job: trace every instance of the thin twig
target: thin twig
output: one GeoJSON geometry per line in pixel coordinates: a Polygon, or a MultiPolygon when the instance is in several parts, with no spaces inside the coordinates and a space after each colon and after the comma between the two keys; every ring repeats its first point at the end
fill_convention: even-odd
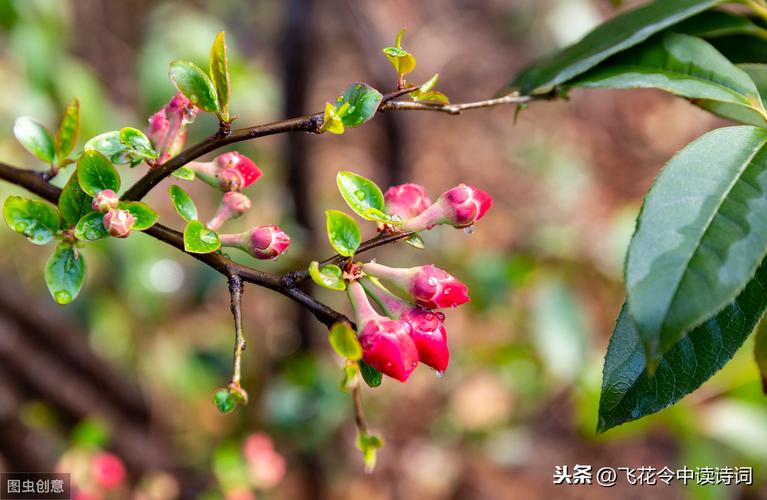
{"type": "Polygon", "coordinates": [[[508,104],[525,104],[537,100],[546,100],[555,98],[553,94],[531,95],[521,95],[514,93],[502,97],[480,101],[454,104],[446,104],[423,102],[401,101],[390,101],[381,106],[380,111],[399,110],[414,110],[435,111],[447,113],[453,115],[457,115],[466,110],[498,106],[508,104]]]}
{"type": "Polygon", "coordinates": [[[233,373],[231,383],[240,386],[241,378],[241,363],[242,353],[246,348],[246,342],[244,337],[242,328],[241,305],[241,300],[243,289],[243,285],[242,280],[239,275],[234,274],[230,276],[228,281],[231,300],[230,307],[234,319],[235,327],[235,340],[233,354],[233,373]]]}

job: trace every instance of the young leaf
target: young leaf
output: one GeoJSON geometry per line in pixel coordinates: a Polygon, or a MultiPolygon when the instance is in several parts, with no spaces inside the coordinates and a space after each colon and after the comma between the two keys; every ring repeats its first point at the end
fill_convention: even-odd
{"type": "Polygon", "coordinates": [[[193,63],[184,61],[175,61],[170,64],[169,76],[179,91],[183,93],[193,104],[202,109],[209,112],[215,112],[219,110],[216,90],[213,83],[207,74],[201,69],[193,63]]]}
{"type": "Polygon", "coordinates": [[[354,220],[348,215],[342,212],[335,210],[326,210],[327,231],[329,240],[332,247],[341,255],[349,257],[353,256],[361,241],[360,229],[354,220]]]}
{"type": "Polygon", "coordinates": [[[135,221],[133,227],[133,229],[141,231],[149,228],[157,222],[159,218],[158,214],[153,209],[143,202],[128,202],[126,203],[120,203],[119,208],[126,210],[133,215],[135,221]]]}
{"type": "Polygon", "coordinates": [[[433,77],[423,84],[416,90],[410,93],[410,97],[415,101],[437,102],[443,104],[449,104],[449,100],[446,95],[441,92],[433,90],[439,78],[439,74],[435,74],[433,77]]]}
{"type": "Polygon", "coordinates": [[[349,323],[345,321],[334,323],[329,332],[329,341],[332,347],[338,355],[349,360],[354,361],[360,360],[362,356],[362,348],[355,332],[349,323]]]}
{"type": "Polygon", "coordinates": [[[729,361],[753,330],[767,307],[767,261],[764,261],[754,277],[736,299],[715,316],[682,337],[664,354],[653,376],[649,376],[640,334],[630,317],[626,305],[622,309],[610,341],[605,359],[597,432],[602,433],[613,427],[659,411],[673,404],[699,387],[729,361]]]}
{"type": "Polygon", "coordinates": [[[405,31],[407,31],[403,27],[398,33],[396,39],[395,46],[382,49],[382,51],[397,72],[400,83],[404,82],[403,77],[414,69],[416,65],[416,59],[407,51],[401,48],[401,41],[405,31]]]}
{"type": "Polygon", "coordinates": [[[72,174],[62,190],[58,203],[59,211],[64,223],[64,227],[68,228],[77,224],[83,216],[93,211],[92,204],[92,197],[83,191],[78,183],[77,174],[72,174]]]}
{"type": "Polygon", "coordinates": [[[32,118],[24,116],[16,119],[13,129],[14,135],[21,145],[40,160],[46,163],[52,163],[55,156],[55,143],[54,138],[50,131],[44,126],[32,118]]]}
{"type": "MultiPolygon", "coordinates": [[[[344,133],[344,125],[342,117],[340,113],[341,109],[337,109],[332,103],[326,103],[321,130],[324,131],[339,135],[344,133]]],[[[345,108],[343,110],[345,113],[345,108]]]]}
{"type": "Polygon", "coordinates": [[[767,187],[767,130],[748,126],[739,126],[720,129],[707,133],[680,151],[664,168],[646,197],[629,250],[626,267],[628,309],[644,342],[652,367],[657,360],[688,331],[701,323],[734,299],[747,283],[764,257],[767,246],[767,233],[757,230],[767,218],[767,199],[763,195],[767,187]]]}
{"type": "Polygon", "coordinates": [[[131,127],[124,127],[119,131],[120,143],[123,145],[133,153],[146,159],[157,159],[157,152],[153,149],[150,141],[142,131],[131,127]]]}
{"type": "Polygon", "coordinates": [[[117,171],[107,157],[95,150],[84,151],[77,163],[77,168],[76,172],[78,181],[82,190],[91,196],[95,196],[99,192],[106,189],[110,189],[117,192],[120,186],[120,178],[117,171]]]}
{"type": "Polygon", "coordinates": [[[6,222],[11,229],[26,236],[33,244],[40,245],[48,243],[57,233],[60,225],[59,214],[55,208],[48,203],[16,196],[10,196],[4,201],[3,212],[6,222]]]}
{"type": "Polygon", "coordinates": [[[169,194],[173,205],[178,214],[186,221],[189,222],[198,218],[198,214],[196,206],[191,197],[180,187],[176,185],[171,185],[169,188],[169,194]]]}
{"type": "Polygon", "coordinates": [[[589,70],[610,57],[642,42],[651,36],[692,16],[700,13],[722,2],[722,0],[657,0],[617,16],[600,25],[577,43],[540,62],[534,63],[515,77],[507,90],[518,89],[524,95],[550,92],[555,86],[565,83],[589,70]]]}
{"type": "Polygon", "coordinates": [[[763,320],[757,328],[757,333],[755,337],[754,354],[757,365],[759,369],[762,382],[763,392],[767,393],[767,325],[763,320]]]}
{"type": "Polygon", "coordinates": [[[361,359],[358,363],[362,377],[365,382],[369,387],[374,388],[379,387],[382,382],[382,373],[375,368],[364,362],[361,359]]]}
{"type": "Polygon", "coordinates": [[[337,174],[337,185],[342,196],[352,210],[366,220],[375,220],[379,219],[378,215],[383,214],[384,204],[384,197],[380,188],[371,180],[349,171],[342,171],[337,174]],[[377,210],[379,213],[367,211],[371,208],[377,210]]]}
{"type": "Polygon", "coordinates": [[[344,104],[348,103],[348,107],[341,117],[343,124],[349,127],[356,127],[369,120],[374,116],[383,97],[382,94],[375,89],[364,83],[354,83],[347,87],[344,91],[336,100],[336,108],[340,109],[344,104]]]}
{"type": "Polygon", "coordinates": [[[415,248],[420,249],[425,249],[425,243],[421,236],[417,233],[414,233],[405,239],[405,243],[406,243],[415,248]]]}
{"type": "Polygon", "coordinates": [[[374,470],[376,463],[376,456],[377,450],[383,446],[383,441],[378,435],[360,432],[358,435],[357,447],[363,452],[363,457],[366,465],[365,468],[367,472],[371,472],[374,470]]]}
{"type": "Polygon", "coordinates": [[[348,391],[355,385],[356,377],[359,372],[359,367],[357,363],[352,361],[347,361],[344,366],[343,371],[343,375],[340,387],[342,391],[348,391]]]}
{"type": "Polygon", "coordinates": [[[87,241],[93,241],[105,238],[109,236],[103,222],[103,213],[93,211],[87,214],[80,219],[75,227],[75,237],[80,240],[87,241]]]}
{"type": "Polygon", "coordinates": [[[317,261],[313,261],[309,267],[309,274],[313,281],[322,287],[338,291],[342,291],[346,289],[346,285],[342,277],[342,270],[337,266],[332,264],[324,266],[320,269],[317,261]]]}
{"type": "Polygon", "coordinates": [[[80,107],[78,99],[75,96],[66,108],[55,139],[56,156],[59,162],[67,158],[76,145],[80,126],[80,107]]]}
{"type": "Polygon", "coordinates": [[[236,406],[236,402],[233,396],[228,389],[223,388],[217,391],[214,395],[213,400],[215,405],[220,412],[225,414],[233,411],[236,406]]]}
{"type": "Polygon", "coordinates": [[[76,251],[72,243],[62,241],[58,246],[46,264],[45,273],[45,280],[48,288],[55,301],[61,305],[68,304],[77,296],[83,284],[85,275],[85,263],[82,254],[76,251]]]}
{"type": "Polygon", "coordinates": [[[200,221],[194,220],[188,223],[184,231],[184,246],[186,252],[195,253],[210,253],[216,251],[220,246],[220,240],[217,233],[207,228],[200,221]]]}
{"type": "Polygon", "coordinates": [[[189,181],[193,181],[196,179],[196,175],[194,171],[190,167],[184,166],[174,171],[171,175],[180,179],[189,181]]]}
{"type": "Polygon", "coordinates": [[[133,167],[145,160],[147,156],[139,152],[134,150],[121,142],[120,131],[110,131],[94,137],[87,141],[84,146],[84,151],[97,151],[106,157],[111,162],[116,165],[123,165],[127,164],[133,167]]]}
{"type": "Polygon", "coordinates": [[[228,119],[228,102],[230,94],[230,80],[228,68],[225,38],[225,34],[222,30],[217,36],[211,49],[210,58],[210,75],[215,87],[217,95],[219,109],[226,119],[228,119]]]}

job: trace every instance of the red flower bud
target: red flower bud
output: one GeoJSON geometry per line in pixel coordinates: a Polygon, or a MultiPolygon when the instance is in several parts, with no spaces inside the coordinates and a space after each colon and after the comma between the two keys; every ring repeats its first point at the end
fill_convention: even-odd
{"type": "Polygon", "coordinates": [[[120,458],[108,452],[99,452],[92,458],[91,465],[91,473],[96,483],[106,490],[111,490],[117,488],[125,481],[126,475],[126,470],[120,458]]]}
{"type": "Polygon", "coordinates": [[[412,183],[399,185],[390,187],[384,195],[385,205],[387,213],[397,215],[403,220],[408,220],[420,214],[431,205],[431,201],[424,187],[420,185],[412,183]]]}
{"type": "Polygon", "coordinates": [[[99,212],[107,212],[112,209],[116,209],[119,204],[119,199],[116,193],[110,189],[99,191],[92,201],[92,209],[99,212]]]}
{"type": "Polygon", "coordinates": [[[457,228],[464,228],[470,226],[483,217],[492,205],[492,197],[485,192],[473,187],[461,184],[441,194],[435,203],[417,216],[407,221],[400,227],[404,231],[421,231],[439,224],[449,224],[457,228]]]}
{"type": "Polygon", "coordinates": [[[183,148],[185,141],[185,126],[193,121],[199,111],[180,91],[172,98],[168,104],[150,117],[148,126],[146,130],[146,134],[153,144],[158,154],[155,165],[160,165],[179,152],[183,148]]]}
{"type": "Polygon", "coordinates": [[[404,269],[400,268],[392,268],[371,262],[363,265],[361,270],[374,277],[386,280],[402,292],[413,297],[414,302],[425,308],[430,309],[450,307],[455,307],[469,301],[468,287],[442,269],[432,265],[428,265],[404,269]]]}
{"type": "Polygon", "coordinates": [[[230,152],[220,155],[211,162],[193,162],[188,165],[197,175],[200,179],[214,187],[218,188],[224,191],[234,191],[243,189],[254,183],[263,173],[251,159],[236,152],[230,152]]]}
{"type": "Polygon", "coordinates": [[[109,234],[114,237],[121,238],[126,238],[130,233],[135,221],[134,216],[128,211],[120,209],[111,209],[103,216],[103,224],[109,234]]]}
{"type": "Polygon", "coordinates": [[[235,247],[244,251],[259,259],[266,259],[275,258],[286,251],[290,243],[290,237],[285,233],[276,225],[266,225],[252,228],[251,230],[242,233],[234,234],[223,234],[219,235],[222,246],[235,247]]]}
{"type": "Polygon", "coordinates": [[[208,222],[207,227],[213,230],[220,228],[226,221],[239,217],[251,208],[251,201],[247,196],[237,191],[225,192],[222,198],[222,201],[215,216],[208,222]]]}

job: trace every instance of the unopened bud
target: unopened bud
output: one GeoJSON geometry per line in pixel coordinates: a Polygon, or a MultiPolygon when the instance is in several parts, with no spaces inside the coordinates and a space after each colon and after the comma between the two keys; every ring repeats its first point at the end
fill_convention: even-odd
{"type": "Polygon", "coordinates": [[[92,206],[93,210],[104,213],[117,208],[119,204],[119,199],[116,193],[110,189],[106,189],[97,193],[92,202],[92,206]]]}
{"type": "Polygon", "coordinates": [[[121,238],[126,238],[130,234],[135,222],[134,216],[126,210],[118,209],[111,209],[103,216],[103,224],[110,236],[121,238]]]}
{"type": "Polygon", "coordinates": [[[424,187],[420,185],[411,183],[389,187],[384,195],[386,213],[397,215],[403,220],[409,220],[423,212],[431,205],[431,201],[424,187]]]}
{"type": "Polygon", "coordinates": [[[222,246],[233,247],[240,249],[259,259],[273,259],[285,252],[290,244],[290,237],[276,225],[266,225],[252,228],[251,230],[242,233],[234,234],[223,234],[219,235],[222,246]]]}
{"type": "Polygon", "coordinates": [[[207,226],[209,229],[216,230],[222,226],[226,221],[240,217],[244,213],[251,208],[251,200],[245,195],[237,191],[225,192],[222,198],[222,201],[215,216],[208,222],[207,226]]]}
{"type": "Polygon", "coordinates": [[[419,215],[407,221],[401,226],[401,230],[418,232],[439,224],[448,224],[458,228],[469,227],[484,216],[491,206],[493,200],[491,196],[482,190],[464,184],[460,184],[442,194],[435,202],[419,215]]]}
{"type": "Polygon", "coordinates": [[[422,307],[429,309],[455,307],[469,301],[468,287],[445,271],[432,265],[428,265],[410,268],[393,268],[370,262],[362,265],[362,270],[369,275],[386,281],[403,293],[413,298],[414,302],[422,307]]]}

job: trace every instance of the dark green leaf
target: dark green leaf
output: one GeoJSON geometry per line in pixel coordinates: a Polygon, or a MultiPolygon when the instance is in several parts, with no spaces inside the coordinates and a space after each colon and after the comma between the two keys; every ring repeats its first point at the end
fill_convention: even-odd
{"type": "Polygon", "coordinates": [[[76,174],[72,174],[62,190],[58,201],[58,205],[65,227],[70,227],[77,224],[83,216],[93,211],[92,204],[93,198],[82,190],[79,184],[76,174]]]}
{"type": "Polygon", "coordinates": [[[133,215],[135,221],[133,227],[133,229],[141,231],[149,228],[157,222],[159,218],[158,214],[153,209],[143,202],[128,202],[126,203],[121,203],[119,208],[126,210],[133,215]]]}
{"type": "Polygon", "coordinates": [[[767,29],[756,24],[748,17],[737,13],[715,9],[703,12],[684,21],[673,27],[673,31],[707,39],[733,35],[751,35],[763,38],[767,38],[767,29]]]}
{"type": "Polygon", "coordinates": [[[169,76],[179,91],[183,93],[193,104],[202,109],[209,112],[213,112],[218,111],[217,93],[213,83],[207,74],[201,69],[193,63],[184,61],[175,61],[170,64],[169,76]]]}
{"type": "Polygon", "coordinates": [[[104,226],[103,219],[104,214],[97,212],[90,212],[80,219],[75,228],[75,237],[80,240],[87,241],[93,241],[105,238],[109,236],[109,234],[104,226]]]}
{"type": "Polygon", "coordinates": [[[176,185],[171,185],[169,188],[169,194],[173,205],[178,214],[187,222],[194,220],[197,220],[198,216],[196,205],[189,195],[180,187],[176,185]]]}
{"type": "Polygon", "coordinates": [[[185,251],[192,253],[210,253],[216,251],[220,246],[220,240],[217,233],[207,228],[199,221],[193,220],[188,223],[184,231],[184,241],[185,251]]]}
{"type": "Polygon", "coordinates": [[[236,403],[233,397],[230,393],[228,389],[219,389],[214,395],[213,399],[214,403],[219,411],[224,414],[232,412],[236,408],[236,403]]]}
{"type": "Polygon", "coordinates": [[[354,220],[348,215],[342,212],[335,210],[327,210],[326,215],[327,229],[328,237],[332,247],[341,255],[346,256],[353,256],[361,241],[360,229],[354,220]]]}
{"type": "Polygon", "coordinates": [[[107,157],[95,150],[84,151],[77,163],[77,176],[81,189],[91,196],[95,196],[99,192],[103,190],[109,189],[117,192],[120,187],[120,178],[117,171],[107,157]]]}
{"type": "Polygon", "coordinates": [[[309,272],[310,276],[314,282],[323,287],[333,290],[341,291],[346,289],[346,285],[342,277],[342,270],[336,265],[327,265],[320,268],[317,261],[313,261],[309,267],[309,272]]]}
{"type": "Polygon", "coordinates": [[[66,242],[61,242],[47,262],[45,272],[45,280],[48,288],[51,294],[57,303],[64,305],[72,301],[78,294],[83,284],[85,275],[85,263],[83,257],[75,248],[72,243],[66,242]]]}
{"type": "Polygon", "coordinates": [[[755,337],[754,352],[755,359],[760,372],[761,379],[764,393],[767,393],[767,324],[763,320],[757,328],[757,333],[755,337]]]}
{"type": "Polygon", "coordinates": [[[120,142],[135,155],[148,159],[156,159],[157,155],[156,151],[153,149],[150,141],[142,131],[131,127],[124,127],[119,131],[120,142]]]}
{"type": "Polygon", "coordinates": [[[360,360],[359,362],[360,372],[365,383],[371,388],[375,388],[381,385],[382,381],[382,373],[375,368],[364,362],[365,361],[360,360]]]}
{"type": "Polygon", "coordinates": [[[337,174],[337,185],[342,196],[349,206],[360,216],[368,220],[377,220],[377,214],[383,214],[384,204],[384,197],[382,191],[373,181],[349,171],[342,171],[337,174]],[[378,212],[368,212],[370,208],[378,210],[378,212]]]}
{"type": "Polygon", "coordinates": [[[56,154],[59,161],[65,159],[73,150],[77,142],[80,125],[80,108],[78,98],[73,98],[67,106],[55,138],[56,154]]]}
{"type": "Polygon", "coordinates": [[[16,196],[10,196],[5,201],[3,208],[4,217],[9,227],[13,230],[26,236],[33,244],[42,245],[47,243],[57,234],[60,224],[59,215],[56,209],[48,203],[16,196]]]}
{"type": "Polygon", "coordinates": [[[649,376],[640,335],[624,306],[618,319],[606,353],[601,397],[599,408],[598,432],[603,432],[619,424],[635,420],[668,407],[696,389],[727,363],[751,333],[767,307],[767,260],[757,271],[755,276],[734,302],[728,305],[715,316],[685,335],[663,355],[653,377],[649,376]]]}
{"type": "MultiPolygon", "coordinates": [[[[760,114],[751,110],[738,105],[734,105],[712,101],[696,101],[697,105],[721,117],[729,119],[734,121],[757,126],[767,127],[767,120],[760,114]]],[[[767,64],[749,63],[751,64],[739,64],[738,67],[746,73],[754,83],[761,97],[763,105],[765,104],[765,96],[767,96],[767,64]]]]}
{"type": "Polygon", "coordinates": [[[732,62],[736,64],[745,63],[767,63],[767,40],[760,37],[748,35],[736,35],[721,36],[709,39],[709,41],[715,48],[732,62]]]}
{"type": "Polygon", "coordinates": [[[52,163],[55,156],[55,144],[54,137],[48,129],[37,121],[30,117],[18,117],[14,124],[13,131],[16,138],[22,146],[39,159],[46,163],[52,163]]]}
{"type": "Polygon", "coordinates": [[[357,338],[356,332],[354,331],[349,323],[344,320],[333,325],[329,332],[329,342],[336,353],[340,356],[353,361],[361,360],[362,355],[362,348],[357,338]]]}
{"type": "Polygon", "coordinates": [[[189,181],[193,181],[196,179],[196,175],[194,171],[190,168],[185,166],[174,171],[171,175],[180,179],[189,181]]]}
{"type": "Polygon", "coordinates": [[[336,100],[336,109],[348,102],[348,107],[345,112],[341,117],[343,124],[349,127],[356,127],[369,120],[374,116],[382,99],[382,94],[375,89],[364,83],[354,83],[347,87],[343,93],[336,100]]]}
{"type": "Polygon", "coordinates": [[[722,128],[708,133],[681,150],[664,168],[646,197],[628,253],[626,272],[629,311],[641,335],[651,361],[656,360],[688,331],[731,302],[746,285],[765,256],[767,233],[759,229],[767,218],[767,198],[763,195],[767,188],[767,130],[748,126],[722,128]]]}
{"type": "Polygon", "coordinates": [[[638,44],[655,34],[688,18],[719,4],[722,0],[657,0],[617,16],[600,25],[577,43],[557,53],[548,59],[529,66],[512,81],[510,87],[519,89],[522,94],[543,93],[584,73],[609,57],[638,44]]]}
{"type": "Polygon", "coordinates": [[[227,61],[227,57],[225,39],[225,35],[222,30],[217,36],[211,49],[210,58],[210,74],[216,90],[220,110],[226,120],[228,117],[228,104],[230,93],[230,80],[227,61]]]}
{"type": "Polygon", "coordinates": [[[96,136],[87,141],[84,146],[85,151],[95,150],[101,153],[115,165],[123,165],[127,164],[132,167],[139,164],[148,157],[134,150],[121,142],[120,131],[111,131],[96,136]]]}

